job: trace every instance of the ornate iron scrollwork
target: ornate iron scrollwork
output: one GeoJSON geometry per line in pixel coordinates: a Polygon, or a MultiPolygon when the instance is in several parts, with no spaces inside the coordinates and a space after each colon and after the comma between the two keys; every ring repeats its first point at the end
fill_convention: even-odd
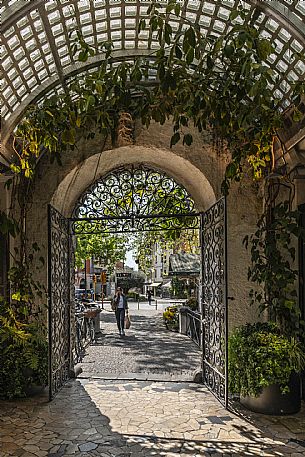
{"type": "Polygon", "coordinates": [[[90,233],[99,233],[103,232],[112,233],[137,232],[142,231],[156,231],[173,230],[192,229],[199,228],[199,219],[196,215],[180,217],[178,215],[173,217],[164,215],[157,217],[153,217],[147,218],[141,217],[133,217],[111,218],[96,220],[71,220],[71,229],[75,235],[78,235],[90,233]]]}
{"type": "Polygon", "coordinates": [[[195,209],[193,201],[183,187],[177,184],[174,180],[163,173],[145,166],[138,166],[122,167],[113,171],[90,186],[80,199],[73,213],[72,222],[72,229],[75,234],[101,232],[99,231],[116,232],[128,232],[159,230],[172,230],[186,228],[195,228],[199,226],[198,215],[195,209]]]}
{"type": "Polygon", "coordinates": [[[71,315],[70,307],[71,299],[71,271],[70,267],[72,262],[70,244],[70,238],[69,221],[65,218],[53,207],[49,205],[49,253],[48,257],[49,275],[49,379],[50,399],[53,398],[57,391],[62,387],[69,377],[71,356],[70,341],[71,315]]]}
{"type": "Polygon", "coordinates": [[[224,405],[227,406],[227,314],[226,271],[226,217],[225,198],[223,198],[214,205],[202,215],[202,299],[204,342],[203,375],[205,384],[224,405]]]}

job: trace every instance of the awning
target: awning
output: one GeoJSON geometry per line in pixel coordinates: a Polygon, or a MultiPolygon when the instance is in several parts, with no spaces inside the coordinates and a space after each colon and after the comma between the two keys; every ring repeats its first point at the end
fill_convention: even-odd
{"type": "Polygon", "coordinates": [[[163,283],[161,282],[154,282],[149,285],[152,287],[157,287],[161,285],[163,283]]]}
{"type": "Polygon", "coordinates": [[[176,276],[183,276],[181,275],[190,276],[198,276],[200,273],[200,256],[195,254],[185,253],[181,253],[177,254],[171,254],[169,259],[170,263],[169,274],[171,276],[175,275],[176,276]]]}
{"type": "Polygon", "coordinates": [[[168,281],[163,284],[162,284],[161,288],[171,288],[172,286],[171,280],[169,281],[168,281]]]}

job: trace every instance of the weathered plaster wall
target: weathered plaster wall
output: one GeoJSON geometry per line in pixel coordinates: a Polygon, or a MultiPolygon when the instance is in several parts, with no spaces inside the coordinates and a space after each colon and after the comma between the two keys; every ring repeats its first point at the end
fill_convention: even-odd
{"type": "MultiPolygon", "coordinates": [[[[9,264],[11,260],[9,254],[9,250],[14,248],[15,240],[11,237],[4,236],[0,233],[0,290],[0,295],[7,297],[9,289],[8,286],[7,272],[9,268],[9,264]]],[[[11,189],[8,189],[5,185],[7,178],[6,176],[0,176],[0,210],[9,215],[11,196],[11,189]]]]}
{"type": "MultiPolygon", "coordinates": [[[[101,176],[121,165],[143,163],[157,168],[165,172],[186,188],[193,198],[198,209],[205,210],[221,196],[220,188],[227,160],[225,156],[220,157],[211,144],[211,139],[208,134],[203,135],[193,131],[194,143],[189,147],[178,144],[171,149],[169,147],[173,127],[169,122],[163,126],[153,125],[147,130],[136,126],[136,144],[125,146],[112,150],[107,146],[103,153],[103,140],[99,137],[89,141],[80,141],[75,150],[65,153],[62,158],[63,166],[50,164],[46,156],[41,159],[34,184],[33,201],[28,216],[28,234],[31,239],[37,241],[42,248],[43,255],[47,257],[47,204],[51,203],[65,215],[70,216],[77,199],[88,186],[101,176]]],[[[229,301],[229,318],[230,326],[254,319],[254,310],[249,309],[247,296],[249,288],[247,277],[248,255],[242,245],[242,238],[253,230],[261,205],[261,201],[251,183],[244,181],[243,184],[233,186],[228,199],[228,273],[229,295],[235,299],[229,301]]],[[[46,281],[46,270],[39,279],[46,281]]]]}
{"type": "Polygon", "coordinates": [[[64,215],[68,217],[72,214],[75,204],[80,196],[88,187],[91,183],[115,169],[124,165],[144,163],[165,172],[168,175],[172,177],[187,189],[192,196],[198,210],[204,210],[211,206],[216,200],[215,194],[212,186],[203,173],[186,159],[177,155],[170,150],[152,147],[132,145],[106,151],[94,155],[83,162],[81,167],[74,169],[63,181],[59,186],[52,199],[52,204],[64,215]]]}

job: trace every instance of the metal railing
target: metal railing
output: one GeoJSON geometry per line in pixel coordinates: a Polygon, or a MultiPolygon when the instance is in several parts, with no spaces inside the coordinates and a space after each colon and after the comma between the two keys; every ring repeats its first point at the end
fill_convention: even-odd
{"type": "Polygon", "coordinates": [[[191,338],[194,343],[200,347],[202,346],[202,336],[201,317],[201,313],[196,311],[194,311],[188,308],[185,308],[184,312],[186,315],[186,335],[190,338],[191,338]]]}

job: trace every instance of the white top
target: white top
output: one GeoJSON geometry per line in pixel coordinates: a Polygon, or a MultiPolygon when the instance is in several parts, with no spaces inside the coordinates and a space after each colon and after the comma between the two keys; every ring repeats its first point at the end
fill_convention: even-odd
{"type": "Polygon", "coordinates": [[[123,297],[124,296],[120,295],[119,303],[118,304],[118,308],[124,308],[124,302],[123,297]]]}

